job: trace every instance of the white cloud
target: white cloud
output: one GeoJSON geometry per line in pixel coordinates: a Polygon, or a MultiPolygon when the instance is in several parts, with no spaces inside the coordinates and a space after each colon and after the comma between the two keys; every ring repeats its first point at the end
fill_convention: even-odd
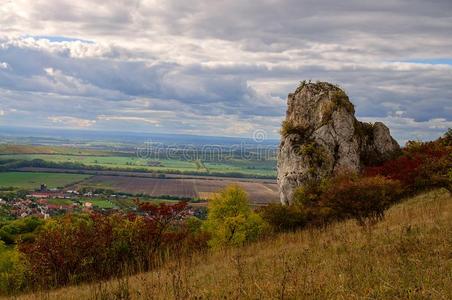
{"type": "Polygon", "coordinates": [[[51,121],[51,122],[60,124],[69,127],[81,128],[85,128],[93,126],[96,122],[96,120],[92,120],[84,119],[68,116],[51,116],[47,118],[51,121]]]}
{"type": "Polygon", "coordinates": [[[8,63],[4,62],[0,62],[0,69],[8,69],[9,67],[8,63]]]}
{"type": "MultiPolygon", "coordinates": [[[[35,37],[29,37],[15,36],[1,43],[0,46],[4,48],[13,47],[46,51],[59,55],[77,58],[109,57],[119,56],[121,52],[120,48],[117,49],[113,46],[107,44],[82,41],[78,40],[64,41],[51,41],[47,38],[35,37]]],[[[125,50],[122,51],[126,54],[125,50]]]]}
{"type": "Polygon", "coordinates": [[[124,116],[101,115],[100,115],[96,117],[98,120],[107,121],[118,121],[135,122],[151,124],[159,127],[160,121],[155,119],[150,119],[142,117],[124,116]]]}

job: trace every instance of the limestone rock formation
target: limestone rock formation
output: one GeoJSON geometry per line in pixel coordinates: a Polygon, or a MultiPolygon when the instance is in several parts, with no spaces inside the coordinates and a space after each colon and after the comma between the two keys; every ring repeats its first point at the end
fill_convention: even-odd
{"type": "Polygon", "coordinates": [[[302,82],[295,92],[288,95],[288,107],[286,117],[281,130],[281,141],[278,156],[278,182],[280,190],[280,199],[283,204],[291,204],[295,189],[300,186],[308,180],[317,180],[331,175],[341,171],[348,171],[357,172],[365,165],[371,164],[389,158],[401,148],[391,136],[388,128],[382,123],[378,122],[374,124],[359,122],[354,115],[354,107],[345,92],[335,85],[326,82],[308,83],[302,82]]]}

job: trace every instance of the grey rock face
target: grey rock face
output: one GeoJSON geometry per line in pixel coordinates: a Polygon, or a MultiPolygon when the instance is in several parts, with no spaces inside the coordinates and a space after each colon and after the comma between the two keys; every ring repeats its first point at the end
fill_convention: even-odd
{"type": "Polygon", "coordinates": [[[317,83],[302,83],[295,92],[288,95],[288,107],[286,116],[281,132],[281,141],[278,156],[278,182],[280,190],[280,199],[283,204],[291,204],[295,190],[309,180],[317,180],[344,171],[359,172],[363,166],[378,162],[389,158],[401,148],[391,136],[388,128],[382,123],[378,122],[374,124],[359,122],[354,115],[354,107],[345,92],[336,86],[326,82],[317,83]]]}

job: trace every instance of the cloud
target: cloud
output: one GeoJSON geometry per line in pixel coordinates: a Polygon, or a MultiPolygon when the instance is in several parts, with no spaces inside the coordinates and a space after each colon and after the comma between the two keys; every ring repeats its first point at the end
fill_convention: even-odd
{"type": "Polygon", "coordinates": [[[90,120],[72,117],[70,116],[50,116],[52,117],[48,117],[48,118],[51,122],[60,124],[66,127],[79,128],[84,128],[93,126],[96,122],[95,120],[90,120]]]}
{"type": "Polygon", "coordinates": [[[0,100],[4,110],[18,109],[9,120],[14,125],[31,125],[30,114],[38,126],[56,125],[48,117],[66,116],[78,119],[96,120],[89,126],[100,129],[137,130],[157,130],[163,132],[187,132],[199,134],[250,135],[255,129],[264,128],[275,138],[285,111],[285,97],[304,79],[333,81],[343,86],[356,106],[357,115],[362,118],[385,119],[403,112],[404,123],[388,119],[397,129],[399,140],[418,136],[427,139],[438,137],[440,128],[430,129],[432,120],[452,121],[452,64],[451,16],[452,4],[449,0],[431,2],[398,0],[371,2],[353,0],[341,1],[286,0],[242,1],[234,0],[215,3],[199,0],[183,3],[179,1],[117,1],[107,4],[85,0],[72,3],[53,0],[38,1],[14,0],[0,6],[0,58],[0,100]],[[414,125],[417,131],[410,133],[414,125]]]}
{"type": "Polygon", "coordinates": [[[135,122],[151,124],[157,126],[159,126],[160,122],[159,120],[152,119],[148,119],[143,117],[123,116],[114,116],[101,115],[97,116],[98,120],[107,121],[118,121],[135,122]]]}
{"type": "MultiPolygon", "coordinates": [[[[49,37],[44,37],[20,36],[13,38],[4,40],[2,44],[2,48],[18,48],[34,50],[42,50],[65,57],[80,58],[103,57],[117,57],[121,55],[121,49],[112,46],[76,39],[66,39],[60,38],[55,41],[50,40],[49,37]]],[[[124,49],[124,55],[127,53],[124,49]]]]}

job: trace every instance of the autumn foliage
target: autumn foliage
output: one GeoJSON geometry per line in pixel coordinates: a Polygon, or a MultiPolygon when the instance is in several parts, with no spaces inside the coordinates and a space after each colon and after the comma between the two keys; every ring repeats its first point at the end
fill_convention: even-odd
{"type": "Polygon", "coordinates": [[[401,193],[401,187],[398,181],[390,179],[380,176],[359,178],[347,176],[333,179],[330,183],[328,187],[321,196],[319,200],[320,206],[326,208],[330,219],[346,219],[351,218],[355,219],[362,225],[375,223],[384,217],[384,212],[397,200],[401,193]]]}
{"type": "Polygon", "coordinates": [[[99,214],[81,215],[67,215],[61,218],[47,222],[36,237],[35,242],[20,244],[19,248],[29,265],[28,281],[32,286],[49,287],[108,278],[114,276],[148,270],[161,264],[164,260],[182,253],[194,252],[206,247],[207,236],[189,229],[185,221],[189,212],[185,201],[174,205],[166,204],[157,205],[148,203],[139,204],[140,214],[126,214],[103,215],[99,214]]]}
{"type": "Polygon", "coordinates": [[[372,224],[382,219],[385,211],[389,206],[397,200],[401,193],[400,182],[380,176],[370,177],[361,177],[351,174],[347,174],[323,181],[322,183],[309,183],[297,190],[294,196],[294,204],[289,206],[273,205],[264,208],[260,211],[264,219],[271,224],[276,231],[294,230],[308,226],[315,227],[324,226],[332,222],[347,219],[356,219],[360,225],[372,224]]]}
{"type": "Polygon", "coordinates": [[[211,236],[209,243],[210,247],[217,248],[228,246],[239,246],[257,240],[265,233],[267,225],[259,214],[255,213],[250,207],[248,197],[245,191],[236,185],[231,185],[222,190],[210,200],[208,209],[209,213],[206,221],[204,227],[211,236]]]}
{"type": "Polygon", "coordinates": [[[387,177],[387,178],[400,181],[407,193],[417,192],[421,190],[438,187],[443,187],[451,190],[452,148],[452,133],[450,129],[443,137],[435,141],[422,143],[423,142],[408,142],[401,155],[395,159],[384,162],[383,165],[366,168],[364,171],[364,175],[369,177],[379,175],[387,177]]]}

